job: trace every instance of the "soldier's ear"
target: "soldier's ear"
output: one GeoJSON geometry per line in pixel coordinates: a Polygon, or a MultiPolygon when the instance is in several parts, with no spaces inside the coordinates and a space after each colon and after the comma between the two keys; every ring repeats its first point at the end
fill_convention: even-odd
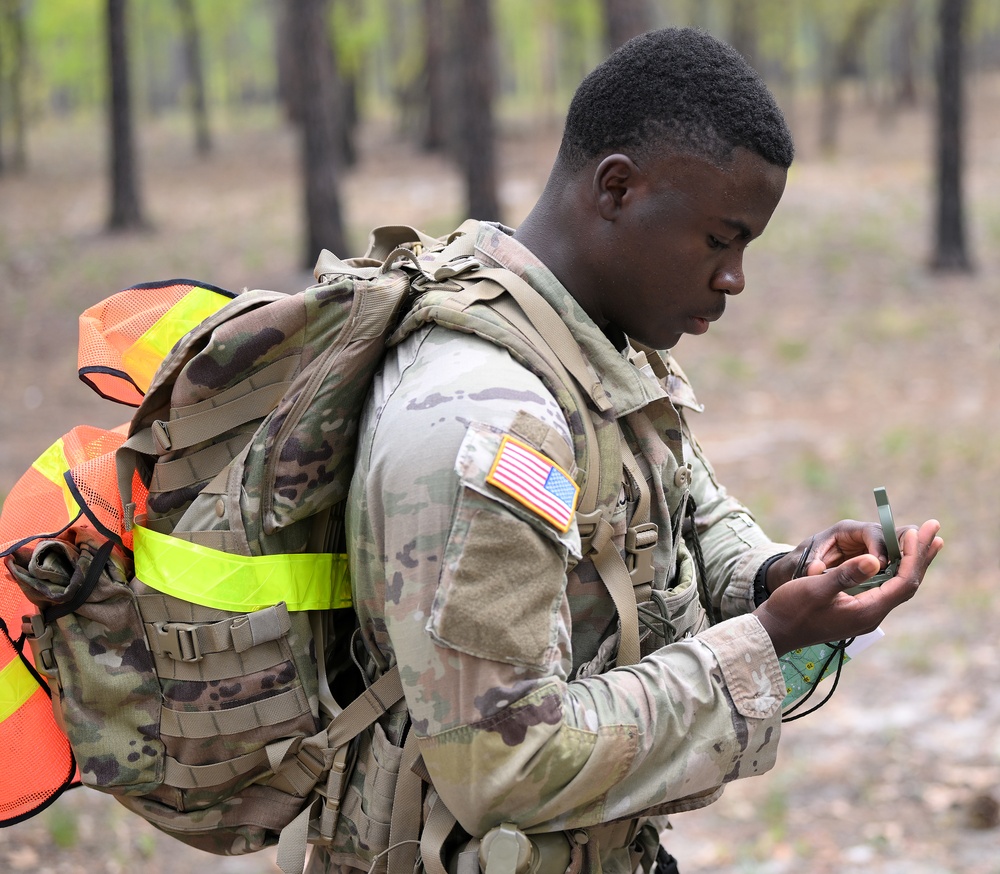
{"type": "Polygon", "coordinates": [[[624,154],[614,153],[601,160],[594,172],[592,187],[592,194],[598,214],[606,221],[616,221],[626,203],[629,193],[638,181],[639,171],[633,160],[624,154]]]}

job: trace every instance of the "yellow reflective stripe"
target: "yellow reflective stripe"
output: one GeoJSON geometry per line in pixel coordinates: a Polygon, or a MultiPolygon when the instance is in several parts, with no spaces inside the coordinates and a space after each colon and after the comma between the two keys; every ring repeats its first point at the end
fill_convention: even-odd
{"type": "Polygon", "coordinates": [[[34,469],[58,488],[62,494],[68,515],[67,519],[73,519],[80,513],[80,507],[68,487],[64,475],[69,468],[69,463],[66,457],[64,441],[61,437],[47,449],[32,465],[34,469]]]}
{"type": "Polygon", "coordinates": [[[0,722],[4,721],[24,705],[35,692],[39,691],[41,687],[28,669],[20,659],[16,657],[0,670],[0,722]]]}
{"type": "Polygon", "coordinates": [[[352,606],[351,589],[347,557],[342,555],[302,553],[261,556],[242,556],[224,552],[137,526],[133,530],[135,571],[136,577],[151,588],[180,599],[212,608],[235,612],[251,612],[285,602],[289,611],[326,609],[352,606]]]}
{"type": "Polygon", "coordinates": [[[181,337],[229,302],[230,298],[213,291],[199,287],[194,287],[165,313],[122,354],[122,366],[143,393],[147,390],[159,365],[181,337]]]}

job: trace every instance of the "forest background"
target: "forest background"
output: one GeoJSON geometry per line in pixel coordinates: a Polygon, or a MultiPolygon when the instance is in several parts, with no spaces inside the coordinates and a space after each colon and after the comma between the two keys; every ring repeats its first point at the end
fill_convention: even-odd
{"type": "MultiPolygon", "coordinates": [[[[676,351],[707,408],[694,425],[723,482],[748,504],[774,538],[795,541],[841,517],[874,518],[872,486],[886,485],[899,522],[941,518],[947,545],[917,599],[888,617],[885,640],[848,665],[836,693],[820,713],[786,726],[775,771],[732,786],[712,808],[677,817],[665,841],[691,872],[877,872],[993,874],[1000,872],[1000,674],[996,642],[1000,473],[998,361],[1000,354],[1000,2],[981,0],[172,0],[0,0],[0,499],[43,448],[75,424],[117,425],[129,416],[74,380],[76,316],[89,304],[134,283],[183,275],[232,289],[262,287],[291,292],[306,286],[319,245],[354,255],[377,223],[408,223],[443,234],[469,214],[517,224],[539,194],[557,147],[563,111],[579,79],[628,35],[656,25],[697,25],[733,43],[756,65],[775,92],[795,133],[798,153],[783,200],[767,232],[748,253],[748,288],[706,337],[683,340],[676,351]],[[127,57],[124,99],[109,58],[109,32],[127,57]],[[948,43],[957,11],[960,43],[948,43]]],[[[273,856],[211,860],[168,840],[103,796],[77,788],[32,820],[0,831],[0,871],[183,872],[207,863],[220,872],[273,872],[273,856]]]]}

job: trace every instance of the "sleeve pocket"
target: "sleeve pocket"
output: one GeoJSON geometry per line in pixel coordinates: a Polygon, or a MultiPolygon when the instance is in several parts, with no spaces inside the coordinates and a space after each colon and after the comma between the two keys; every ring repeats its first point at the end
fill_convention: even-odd
{"type": "Polygon", "coordinates": [[[543,670],[560,657],[556,643],[559,609],[565,586],[567,553],[565,545],[508,511],[506,507],[467,486],[462,489],[445,552],[441,573],[427,629],[438,644],[481,658],[543,670]]]}

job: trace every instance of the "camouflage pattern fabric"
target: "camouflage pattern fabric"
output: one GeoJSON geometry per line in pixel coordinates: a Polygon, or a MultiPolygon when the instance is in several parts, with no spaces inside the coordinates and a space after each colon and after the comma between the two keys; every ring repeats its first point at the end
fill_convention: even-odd
{"type": "MultiPolygon", "coordinates": [[[[610,415],[593,414],[595,424],[620,426],[652,491],[652,519],[659,527],[652,600],[665,618],[667,642],[647,635],[639,664],[612,669],[617,631],[615,608],[592,563],[581,556],[581,538],[575,521],[566,533],[486,481],[504,435],[535,436],[534,446],[573,473],[575,428],[549,385],[505,349],[477,335],[418,322],[389,352],[364,416],[347,520],[356,606],[368,648],[386,664],[399,663],[412,726],[433,785],[466,832],[478,837],[503,821],[534,833],[587,829],[589,839],[576,843],[573,869],[628,872],[638,863],[636,833],[647,817],[700,807],[717,798],[725,782],[767,771],[775,762],[784,685],[774,648],[752,611],[752,580],[762,561],[791,547],[770,542],[744,506],[725,492],[690,432],[685,415],[701,409],[682,371],[666,353],[623,354],[607,339],[550,272],[500,226],[483,224],[475,252],[486,265],[507,267],[525,278],[568,325],[613,403],[610,415]],[[680,535],[681,509],[692,495],[707,573],[705,601],[720,621],[710,626],[691,556],[680,535]]],[[[620,475],[613,521],[620,542],[637,497],[620,475]]],[[[310,865],[313,872],[336,869],[330,858],[317,850],[310,865]]],[[[401,717],[387,727],[390,741],[399,742],[401,717]]]]}

